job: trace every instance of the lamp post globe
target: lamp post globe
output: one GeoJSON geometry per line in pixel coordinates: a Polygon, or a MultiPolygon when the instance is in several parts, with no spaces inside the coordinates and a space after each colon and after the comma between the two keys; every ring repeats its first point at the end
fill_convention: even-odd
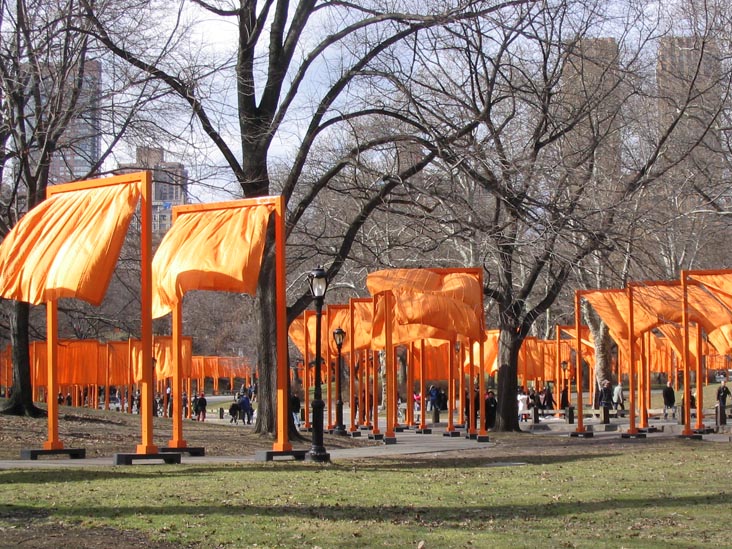
{"type": "Polygon", "coordinates": [[[346,333],[340,326],[333,331],[333,338],[337,348],[336,379],[336,394],[337,398],[336,407],[336,425],[333,434],[342,436],[346,436],[347,432],[343,423],[343,403],[341,391],[341,377],[342,347],[346,333]]]}
{"type": "Polygon", "coordinates": [[[318,462],[327,462],[331,459],[325,448],[323,440],[324,436],[323,417],[324,405],[321,388],[321,329],[323,304],[328,285],[327,274],[321,266],[308,273],[308,280],[311,293],[314,299],[316,311],[315,358],[315,378],[314,395],[312,404],[313,424],[312,444],[308,456],[310,460],[318,462]]]}

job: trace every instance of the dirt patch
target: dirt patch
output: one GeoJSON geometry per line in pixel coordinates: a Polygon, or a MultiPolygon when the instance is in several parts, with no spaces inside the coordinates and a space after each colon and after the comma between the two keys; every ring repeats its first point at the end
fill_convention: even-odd
{"type": "Polygon", "coordinates": [[[139,549],[143,547],[154,547],[158,549],[185,549],[193,546],[174,544],[163,541],[151,540],[139,532],[106,528],[99,528],[92,530],[76,526],[55,523],[51,524],[38,521],[25,522],[21,525],[0,528],[0,548],[42,549],[62,547],[93,549],[106,549],[110,547],[117,549],[139,549]]]}
{"type": "MultiPolygon", "coordinates": [[[[134,452],[137,445],[141,443],[141,419],[139,415],[118,412],[64,407],[59,415],[59,438],[66,448],[86,448],[87,457],[110,457],[117,453],[134,452]]],[[[252,426],[232,425],[227,422],[200,422],[185,420],[182,434],[190,447],[203,446],[209,456],[234,456],[251,455],[260,450],[272,450],[273,438],[256,434],[252,426]]],[[[21,449],[41,449],[48,436],[48,422],[46,418],[35,418],[0,415],[0,459],[19,459],[21,449]]],[[[153,418],[154,444],[160,447],[167,446],[172,436],[172,420],[167,418],[153,418]]],[[[368,444],[367,439],[353,439],[349,437],[328,437],[328,448],[350,447],[368,444]]],[[[306,449],[310,447],[309,437],[291,440],[293,447],[306,449]]]]}

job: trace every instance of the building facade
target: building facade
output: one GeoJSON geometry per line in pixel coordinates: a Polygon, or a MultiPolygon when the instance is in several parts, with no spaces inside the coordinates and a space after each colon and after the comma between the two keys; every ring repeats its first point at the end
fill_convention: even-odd
{"type": "Polygon", "coordinates": [[[152,170],[152,227],[154,235],[160,237],[165,234],[172,224],[172,206],[186,204],[188,200],[187,188],[188,184],[188,172],[182,163],[166,161],[163,149],[147,147],[138,147],[136,151],[136,162],[129,164],[120,164],[119,169],[121,173],[143,170],[152,170]]]}
{"type": "Polygon", "coordinates": [[[70,119],[69,124],[62,138],[58,144],[58,150],[52,155],[49,167],[49,184],[55,184],[78,180],[91,177],[95,175],[101,156],[102,133],[100,108],[101,96],[101,64],[97,61],[88,61],[84,66],[84,73],[78,101],[75,110],[77,114],[70,119]]]}

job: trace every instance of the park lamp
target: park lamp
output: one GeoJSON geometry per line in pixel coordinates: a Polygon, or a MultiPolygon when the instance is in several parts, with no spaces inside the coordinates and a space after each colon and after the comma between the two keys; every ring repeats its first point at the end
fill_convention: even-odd
{"type": "Polygon", "coordinates": [[[316,298],[322,298],[325,296],[328,286],[327,275],[322,266],[319,266],[308,274],[308,282],[312,296],[316,298]]]}
{"type": "Polygon", "coordinates": [[[318,462],[327,462],[331,460],[324,446],[324,439],[323,413],[325,404],[322,399],[321,378],[321,328],[322,312],[324,297],[328,287],[327,274],[321,265],[308,274],[308,281],[311,293],[315,300],[316,316],[315,355],[315,382],[312,406],[313,426],[312,446],[308,454],[310,460],[318,462]]]}
{"type": "Polygon", "coordinates": [[[347,432],[343,423],[343,404],[341,386],[341,362],[342,364],[341,353],[342,347],[346,333],[340,326],[333,331],[333,338],[337,348],[336,381],[336,393],[337,397],[336,408],[336,425],[333,434],[343,436],[347,435],[347,432]]]}

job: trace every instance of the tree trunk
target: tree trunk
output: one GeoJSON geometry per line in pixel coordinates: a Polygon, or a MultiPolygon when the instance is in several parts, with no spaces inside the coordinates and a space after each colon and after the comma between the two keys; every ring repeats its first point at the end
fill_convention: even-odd
{"type": "Polygon", "coordinates": [[[593,333],[593,339],[595,347],[595,377],[596,387],[601,386],[605,380],[613,382],[612,375],[612,364],[610,351],[612,346],[612,340],[609,334],[609,330],[603,322],[601,327],[597,332],[593,333]]]}
{"type": "Polygon", "coordinates": [[[596,313],[586,300],[581,306],[583,315],[592,335],[593,341],[595,348],[595,360],[594,377],[595,387],[601,386],[604,381],[608,380],[612,382],[612,368],[610,351],[613,344],[612,338],[610,336],[608,327],[596,313]]]}
{"type": "Polygon", "coordinates": [[[267,234],[267,238],[258,284],[256,301],[258,312],[258,355],[257,368],[259,385],[257,398],[258,402],[255,432],[276,434],[277,394],[277,343],[276,302],[274,236],[274,223],[270,222],[267,234]]]}
{"type": "MultiPolygon", "coordinates": [[[[42,417],[46,415],[45,411],[36,407],[33,401],[33,391],[30,368],[29,343],[29,320],[30,304],[13,300],[10,316],[10,331],[12,350],[13,376],[13,384],[8,406],[1,411],[5,414],[20,415],[27,415],[33,417],[42,417]]],[[[48,398],[55,398],[55,395],[48,395],[48,398]]]]}
{"type": "Polygon", "coordinates": [[[518,420],[518,405],[516,397],[518,387],[517,382],[517,371],[519,350],[521,346],[522,340],[516,330],[512,330],[502,327],[499,342],[498,398],[498,404],[495,431],[521,431],[518,420]]]}

